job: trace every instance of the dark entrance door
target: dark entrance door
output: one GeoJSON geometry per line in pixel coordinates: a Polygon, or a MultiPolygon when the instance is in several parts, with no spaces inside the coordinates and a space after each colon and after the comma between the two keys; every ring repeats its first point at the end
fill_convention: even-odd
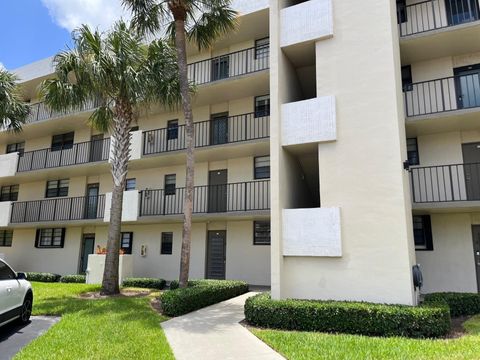
{"type": "Polygon", "coordinates": [[[222,56],[212,59],[212,68],[211,81],[214,81],[224,79],[229,77],[229,56],[222,56]]]}
{"type": "Polygon", "coordinates": [[[227,183],[228,173],[226,169],[222,170],[209,171],[208,201],[208,212],[213,213],[222,212],[226,212],[227,208],[227,183]]]}
{"type": "Polygon", "coordinates": [[[473,232],[473,244],[474,256],[475,264],[477,279],[477,289],[479,293],[480,291],[480,226],[475,224],[472,228],[473,232]]]}
{"type": "Polygon", "coordinates": [[[226,255],[226,231],[208,231],[207,250],[207,259],[206,274],[206,278],[211,279],[216,279],[220,280],[225,279],[226,255]]]}
{"type": "Polygon", "coordinates": [[[445,0],[448,23],[451,26],[469,22],[474,21],[479,19],[479,9],[477,0],[445,0]]]}
{"type": "Polygon", "coordinates": [[[80,267],[79,271],[82,275],[83,274],[85,273],[88,265],[88,255],[89,255],[94,253],[95,239],[95,234],[84,234],[83,237],[81,250],[80,263],[80,267]]]}
{"type": "Polygon", "coordinates": [[[97,183],[95,184],[88,184],[87,187],[87,193],[85,211],[85,218],[88,219],[96,219],[97,217],[98,204],[99,188],[99,184],[97,183]]]}
{"type": "Polygon", "coordinates": [[[95,135],[91,137],[91,144],[90,151],[89,162],[93,162],[105,160],[103,158],[103,153],[104,135],[102,134],[98,134],[100,135],[95,135]]]}
{"type": "Polygon", "coordinates": [[[212,115],[211,123],[210,128],[210,144],[215,145],[228,143],[228,113],[223,113],[221,114],[216,114],[212,115]]]}
{"type": "Polygon", "coordinates": [[[462,144],[462,148],[464,164],[464,171],[466,192],[468,200],[480,200],[480,143],[469,143],[467,144],[462,144]]]}
{"type": "Polygon", "coordinates": [[[480,64],[475,64],[477,65],[473,65],[454,69],[455,79],[455,83],[457,99],[457,105],[459,109],[471,108],[480,106],[480,64]]]}

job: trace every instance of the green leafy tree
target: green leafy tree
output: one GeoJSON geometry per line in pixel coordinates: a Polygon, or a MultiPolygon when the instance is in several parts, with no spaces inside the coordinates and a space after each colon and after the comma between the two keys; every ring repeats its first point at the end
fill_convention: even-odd
{"type": "Polygon", "coordinates": [[[20,88],[18,84],[18,78],[12,73],[0,67],[0,114],[1,128],[9,131],[18,132],[22,130],[22,127],[25,123],[30,112],[30,107],[23,101],[20,88]]]}
{"type": "Polygon", "coordinates": [[[142,34],[146,35],[167,34],[175,45],[178,61],[180,86],[183,110],[185,119],[186,141],[186,177],[184,205],[184,216],[179,283],[181,287],[186,287],[188,282],[190,259],[192,214],[193,208],[194,174],[194,127],[192,111],[191,94],[189,90],[189,82],[187,72],[187,56],[186,51],[187,41],[196,44],[200,50],[208,48],[220,37],[235,29],[236,25],[236,12],[230,8],[231,0],[122,0],[124,7],[131,10],[133,14],[132,24],[142,34]]]}

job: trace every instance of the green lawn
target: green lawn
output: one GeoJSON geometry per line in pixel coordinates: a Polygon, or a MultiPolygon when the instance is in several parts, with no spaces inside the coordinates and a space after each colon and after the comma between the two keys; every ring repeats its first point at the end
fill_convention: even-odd
{"type": "Polygon", "coordinates": [[[32,283],[34,290],[34,315],[61,315],[62,319],[45,334],[32,342],[16,356],[15,360],[26,359],[30,360],[39,359],[147,359],[174,359],[172,352],[159,323],[166,319],[151,309],[149,304],[150,298],[129,298],[123,297],[115,298],[90,300],[77,298],[78,294],[85,292],[98,290],[98,286],[80,284],[44,283],[32,283]]]}
{"type": "Polygon", "coordinates": [[[299,332],[253,329],[253,333],[273,348],[291,360],[322,359],[342,360],[363,359],[380,359],[411,360],[467,359],[478,360],[480,356],[480,315],[463,324],[469,334],[459,339],[445,340],[418,340],[402,338],[377,338],[349,335],[336,335],[319,333],[299,332]]]}

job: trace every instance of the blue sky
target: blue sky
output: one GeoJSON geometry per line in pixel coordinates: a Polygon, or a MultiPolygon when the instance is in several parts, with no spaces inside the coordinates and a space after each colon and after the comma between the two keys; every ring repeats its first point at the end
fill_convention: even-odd
{"type": "Polygon", "coordinates": [[[0,0],[0,64],[11,70],[21,66],[53,55],[71,44],[71,31],[83,23],[102,29],[108,28],[114,21],[122,16],[126,16],[120,5],[120,0],[0,0]]]}

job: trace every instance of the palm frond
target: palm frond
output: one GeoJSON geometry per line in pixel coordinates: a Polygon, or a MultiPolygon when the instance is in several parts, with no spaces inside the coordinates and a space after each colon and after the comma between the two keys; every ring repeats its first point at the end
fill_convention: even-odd
{"type": "Polygon", "coordinates": [[[0,69],[0,127],[5,130],[14,132],[18,132],[22,130],[22,126],[25,122],[30,112],[30,107],[23,101],[19,87],[17,83],[18,79],[15,75],[4,69],[0,69]]]}

